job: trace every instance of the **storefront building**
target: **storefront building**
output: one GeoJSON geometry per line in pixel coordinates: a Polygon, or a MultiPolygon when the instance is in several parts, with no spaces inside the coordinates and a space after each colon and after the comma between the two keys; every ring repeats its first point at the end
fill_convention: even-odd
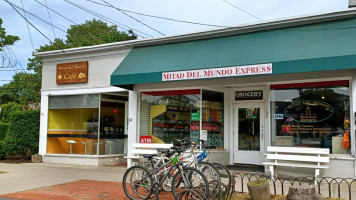
{"type": "Polygon", "coordinates": [[[123,157],[127,152],[127,140],[128,90],[111,86],[109,76],[128,53],[130,49],[122,46],[107,50],[107,46],[97,46],[94,48],[79,48],[56,52],[45,52],[42,58],[43,62],[43,69],[41,99],[41,112],[40,143],[39,152],[43,157],[43,162],[56,163],[63,163],[93,165],[113,164],[123,162],[123,157]]]}
{"type": "MultiPolygon", "coordinates": [[[[94,136],[95,142],[102,141],[104,148],[108,148],[105,127],[121,127],[128,132],[122,136],[127,142],[123,153],[130,155],[132,144],[139,141],[140,136],[152,136],[152,143],[170,143],[178,139],[186,138],[195,141],[203,137],[207,138],[211,155],[216,161],[226,164],[244,164],[261,165],[264,160],[267,146],[291,146],[329,148],[331,161],[328,169],[322,171],[321,176],[330,176],[355,177],[355,118],[356,104],[355,100],[356,72],[356,28],[356,10],[350,9],[346,11],[266,22],[176,36],[132,41],[62,51],[38,53],[44,60],[44,79],[42,97],[41,153],[48,156],[55,154],[59,156],[68,154],[68,145],[63,142],[69,138],[59,139],[51,135],[62,129],[68,130],[73,135],[76,130],[83,131],[82,135],[92,133],[92,129],[87,125],[77,128],[73,125],[80,118],[68,113],[75,108],[81,108],[82,120],[77,123],[97,121],[98,136],[94,136]],[[54,79],[58,64],[89,61],[89,81],[85,83],[56,84],[54,79]],[[126,123],[106,126],[102,124],[108,120],[103,116],[113,116],[111,110],[120,108],[110,104],[107,113],[102,99],[106,96],[127,97],[124,110],[126,123]],[[66,151],[54,151],[56,145],[53,139],[67,147],[66,151]],[[61,118],[73,123],[64,128],[59,127],[61,118]],[[83,100],[74,100],[72,95],[78,95],[78,91],[83,100]],[[349,142],[345,141],[344,133],[349,133],[349,142]],[[91,100],[85,100],[89,95],[91,100]]],[[[296,171],[290,170],[288,175],[313,173],[311,171],[296,171]]],[[[84,143],[73,155],[83,154],[84,143]]],[[[118,156],[120,152],[115,152],[105,156],[118,156]]],[[[94,157],[98,158],[102,154],[97,151],[94,157]]],[[[116,102],[117,99],[110,99],[110,102],[116,102]]]]}

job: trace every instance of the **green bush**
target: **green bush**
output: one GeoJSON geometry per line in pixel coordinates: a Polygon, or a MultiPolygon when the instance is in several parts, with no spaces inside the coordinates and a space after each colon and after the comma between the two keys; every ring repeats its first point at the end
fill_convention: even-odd
{"type": "Polygon", "coordinates": [[[10,119],[10,123],[8,131],[4,140],[3,148],[7,156],[10,155],[20,155],[24,158],[28,157],[32,154],[38,153],[39,143],[39,135],[40,115],[40,111],[17,111],[12,114],[10,119]]]}
{"type": "Polygon", "coordinates": [[[3,141],[6,135],[9,125],[9,123],[0,123],[0,141],[3,141]]]}
{"type": "Polygon", "coordinates": [[[3,141],[0,141],[0,160],[6,159],[5,158],[5,153],[3,149],[3,141]]]}
{"type": "Polygon", "coordinates": [[[15,111],[20,111],[22,110],[22,106],[19,104],[13,102],[9,102],[9,103],[1,105],[1,122],[6,123],[8,123],[10,119],[12,113],[17,112],[15,111]]]}

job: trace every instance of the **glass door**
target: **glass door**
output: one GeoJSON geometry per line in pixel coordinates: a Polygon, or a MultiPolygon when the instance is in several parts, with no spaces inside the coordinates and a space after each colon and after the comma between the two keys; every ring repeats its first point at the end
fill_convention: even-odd
{"type": "Polygon", "coordinates": [[[235,146],[234,151],[234,163],[240,163],[261,165],[264,159],[263,155],[264,134],[264,108],[262,103],[254,103],[250,104],[236,104],[234,107],[234,142],[235,146]]]}

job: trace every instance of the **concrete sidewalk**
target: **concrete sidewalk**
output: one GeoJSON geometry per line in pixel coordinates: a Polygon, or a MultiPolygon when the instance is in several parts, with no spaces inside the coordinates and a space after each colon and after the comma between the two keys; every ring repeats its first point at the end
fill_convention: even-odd
{"type": "Polygon", "coordinates": [[[41,163],[32,163],[14,164],[0,163],[0,195],[5,194],[18,192],[51,186],[75,181],[84,180],[104,181],[117,182],[121,182],[124,173],[127,167],[117,166],[93,166],[73,165],[69,165],[41,163]]]}
{"type": "MultiPolygon", "coordinates": [[[[123,192],[121,181],[127,167],[119,166],[91,166],[60,164],[38,163],[9,164],[5,163],[0,163],[0,200],[15,199],[27,200],[48,199],[56,200],[59,199],[100,199],[100,200],[115,199],[127,200],[123,192]]],[[[348,199],[347,183],[342,183],[341,192],[341,198],[348,199]]],[[[336,184],[332,184],[330,189],[332,197],[336,197],[338,188],[336,184]]],[[[323,184],[321,188],[321,192],[324,197],[328,197],[328,191],[327,184],[323,184]]],[[[160,199],[168,200],[172,198],[172,193],[160,194],[160,199]]],[[[356,199],[356,184],[352,184],[352,199],[356,199]]],[[[237,177],[236,191],[241,191],[241,179],[237,177]]],[[[247,189],[247,177],[246,176],[243,181],[245,193],[247,189]]],[[[281,186],[279,182],[276,185],[277,193],[281,193],[281,186]]],[[[289,184],[284,184],[284,194],[288,193],[289,184]]],[[[274,186],[270,184],[271,193],[274,186]]]]}

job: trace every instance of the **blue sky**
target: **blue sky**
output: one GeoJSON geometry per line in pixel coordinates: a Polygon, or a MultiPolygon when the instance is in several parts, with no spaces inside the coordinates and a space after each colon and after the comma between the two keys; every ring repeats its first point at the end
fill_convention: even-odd
{"type": "MultiPolygon", "coordinates": [[[[132,28],[137,33],[148,38],[155,37],[162,37],[162,33],[165,35],[173,35],[205,30],[214,29],[214,27],[197,25],[177,22],[149,17],[127,12],[132,18],[113,8],[93,3],[94,2],[107,5],[104,1],[118,8],[141,13],[180,20],[223,26],[235,26],[243,24],[289,17],[344,10],[348,8],[348,0],[237,0],[150,0],[38,0],[0,0],[0,17],[3,21],[2,27],[6,29],[7,34],[15,35],[19,36],[21,40],[17,42],[9,49],[5,49],[6,53],[11,55],[13,60],[18,60],[15,69],[27,68],[27,59],[32,57],[33,48],[37,49],[40,45],[49,44],[49,39],[53,41],[54,37],[61,38],[65,38],[65,32],[74,22],[80,24],[97,17],[74,6],[70,2],[74,3],[97,13],[114,21],[121,26],[127,29],[132,28]],[[6,1],[8,1],[22,9],[22,2],[24,9],[31,13],[26,13],[27,18],[42,34],[29,24],[30,35],[29,33],[26,22],[6,1]],[[70,21],[53,12],[52,9],[71,20],[70,21]],[[51,23],[60,29],[54,28],[41,20],[51,23]],[[51,10],[47,10],[44,6],[46,3],[51,10]],[[47,38],[42,35],[43,33],[47,38]],[[32,39],[31,43],[30,34],[32,39]]],[[[5,68],[0,68],[0,85],[9,82],[3,80],[11,80],[16,71],[1,71],[5,68]]],[[[20,13],[24,15],[23,11],[17,8],[20,13]]],[[[2,62],[0,55],[0,67],[2,62]]],[[[125,30],[119,28],[120,32],[125,30]]]]}

